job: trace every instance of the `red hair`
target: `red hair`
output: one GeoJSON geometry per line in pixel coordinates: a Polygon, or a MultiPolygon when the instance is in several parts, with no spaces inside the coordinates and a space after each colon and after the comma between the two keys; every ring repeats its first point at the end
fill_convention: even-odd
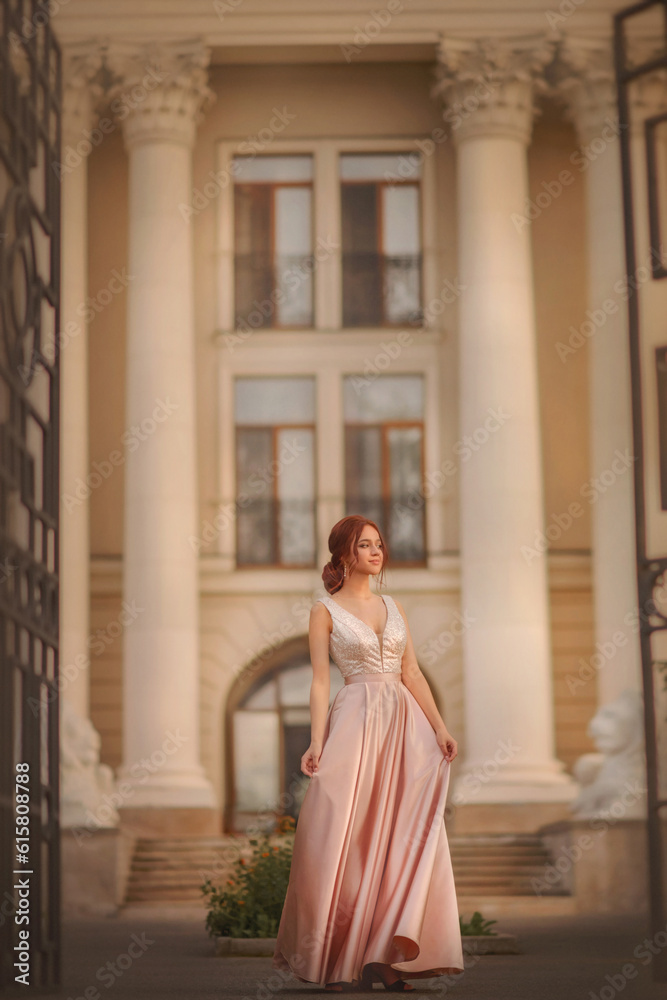
{"type": "Polygon", "coordinates": [[[356,555],[356,546],[365,526],[369,525],[377,531],[382,545],[382,567],[379,576],[380,586],[384,581],[384,573],[389,554],[386,545],[382,532],[375,522],[358,514],[353,514],[345,517],[336,523],[330,532],[328,543],[332,558],[325,566],[322,573],[322,578],[326,590],[330,593],[334,593],[342,587],[345,578],[343,561],[347,557],[348,573],[352,573],[358,561],[356,555]]]}

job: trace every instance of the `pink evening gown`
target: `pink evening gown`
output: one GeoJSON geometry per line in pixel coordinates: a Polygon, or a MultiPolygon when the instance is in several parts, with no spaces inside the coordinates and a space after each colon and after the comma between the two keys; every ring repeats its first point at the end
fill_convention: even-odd
{"type": "Polygon", "coordinates": [[[329,653],[345,679],[327,714],[318,771],[310,778],[297,823],[289,882],[272,962],[274,966],[307,983],[353,982],[360,979],[367,963],[389,963],[405,980],[463,972],[464,966],[456,894],[444,816],[451,764],[445,758],[426,715],[402,680],[401,664],[407,637],[405,623],[392,597],[383,597],[387,612],[383,637],[327,595],[321,599],[333,619],[329,653]]]}

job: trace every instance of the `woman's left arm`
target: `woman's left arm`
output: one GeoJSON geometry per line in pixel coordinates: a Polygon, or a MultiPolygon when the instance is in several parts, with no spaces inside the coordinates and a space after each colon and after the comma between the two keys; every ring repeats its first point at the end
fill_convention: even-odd
{"type": "Polygon", "coordinates": [[[439,713],[428,683],[418,664],[405,611],[398,601],[394,601],[405,623],[407,635],[406,645],[402,661],[402,681],[412,694],[422,709],[435,732],[438,743],[442,750],[445,758],[451,762],[458,755],[457,742],[448,731],[444,721],[439,713]]]}

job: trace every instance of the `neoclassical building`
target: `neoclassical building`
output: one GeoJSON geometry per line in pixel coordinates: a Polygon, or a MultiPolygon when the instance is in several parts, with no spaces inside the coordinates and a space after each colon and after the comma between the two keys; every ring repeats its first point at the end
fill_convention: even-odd
{"type": "MultiPolygon", "coordinates": [[[[69,0],[52,19],[64,52],[62,183],[63,240],[62,413],[62,706],[74,760],[63,771],[63,823],[80,833],[116,829],[147,837],[232,833],[298,808],[305,786],[298,762],[309,741],[308,609],[320,593],[330,528],[346,513],[363,513],[381,523],[391,555],[386,588],[406,610],[420,664],[460,750],[450,794],[452,832],[533,832],[568,818],[579,787],[572,765],[597,747],[586,728],[600,707],[641,689],[634,552],[630,389],[626,306],[628,282],[647,278],[625,275],[618,124],[611,43],[612,3],[452,5],[444,0],[390,0],[370,12],[364,2],[87,2],[69,0]],[[74,781],[83,746],[98,786],[74,781]]],[[[637,157],[641,157],[641,116],[665,109],[667,90],[661,77],[635,92],[637,157]]],[[[646,291],[646,309],[664,309],[665,288],[646,291]]],[[[332,699],[341,684],[332,665],[332,699]]]]}

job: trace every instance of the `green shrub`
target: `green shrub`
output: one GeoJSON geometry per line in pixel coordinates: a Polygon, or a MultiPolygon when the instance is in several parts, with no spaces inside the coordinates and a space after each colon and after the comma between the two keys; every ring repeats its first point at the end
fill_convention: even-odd
{"type": "Polygon", "coordinates": [[[469,922],[464,922],[462,917],[459,917],[461,936],[496,936],[498,932],[488,929],[498,921],[494,920],[485,920],[479,911],[475,911],[472,916],[469,922]]]}
{"type": "Polygon", "coordinates": [[[215,886],[208,877],[200,888],[207,897],[207,908],[206,927],[210,936],[228,936],[237,938],[272,937],[276,936],[285,899],[290,873],[295,825],[293,818],[286,816],[279,819],[278,832],[284,836],[285,843],[278,846],[272,845],[270,835],[265,833],[260,839],[250,839],[252,853],[250,859],[239,858],[234,864],[224,886],[215,886]]]}

